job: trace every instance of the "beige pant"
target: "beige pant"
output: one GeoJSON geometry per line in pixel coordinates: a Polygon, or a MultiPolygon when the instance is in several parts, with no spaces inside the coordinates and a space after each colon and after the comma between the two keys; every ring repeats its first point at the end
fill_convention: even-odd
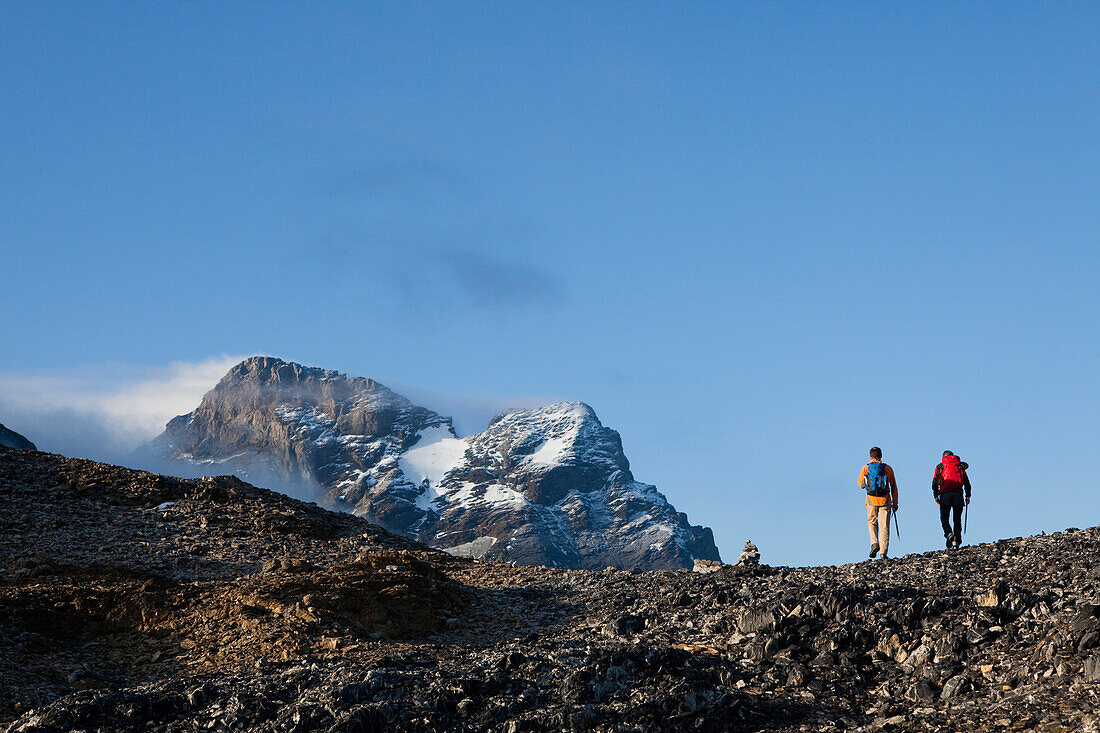
{"type": "Polygon", "coordinates": [[[870,540],[872,545],[878,544],[880,555],[887,555],[890,537],[890,511],[889,506],[874,506],[867,504],[867,517],[870,540]]]}

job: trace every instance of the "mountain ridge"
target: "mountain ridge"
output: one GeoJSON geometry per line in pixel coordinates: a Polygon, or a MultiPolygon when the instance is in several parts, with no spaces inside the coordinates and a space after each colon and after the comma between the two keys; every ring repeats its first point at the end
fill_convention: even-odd
{"type": "Polygon", "coordinates": [[[564,402],[538,408],[502,411],[478,434],[459,438],[450,418],[415,404],[374,380],[258,355],[234,365],[191,413],[173,418],[145,452],[163,462],[154,465],[171,473],[219,470],[363,516],[395,532],[455,553],[511,562],[596,569],[608,566],[646,569],[690,567],[695,559],[720,559],[710,528],[694,526],[655,487],[634,480],[618,432],[602,425],[592,407],[582,402],[564,402]]]}
{"type": "Polygon", "coordinates": [[[25,450],[37,450],[35,444],[22,435],[0,424],[0,446],[16,449],[25,450]]]}

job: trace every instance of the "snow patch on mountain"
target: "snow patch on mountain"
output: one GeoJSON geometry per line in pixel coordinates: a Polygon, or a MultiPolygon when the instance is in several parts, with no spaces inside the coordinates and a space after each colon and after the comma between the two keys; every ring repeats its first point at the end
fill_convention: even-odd
{"type": "Polygon", "coordinates": [[[419,440],[408,450],[403,453],[398,463],[400,469],[406,478],[418,485],[427,480],[431,486],[438,486],[448,472],[460,465],[468,447],[465,441],[456,437],[451,429],[443,426],[435,426],[421,432],[419,440]]]}
{"type": "Polygon", "coordinates": [[[551,466],[558,465],[563,459],[570,444],[569,438],[563,437],[551,438],[544,441],[538,449],[526,459],[533,464],[545,466],[551,466]]]}

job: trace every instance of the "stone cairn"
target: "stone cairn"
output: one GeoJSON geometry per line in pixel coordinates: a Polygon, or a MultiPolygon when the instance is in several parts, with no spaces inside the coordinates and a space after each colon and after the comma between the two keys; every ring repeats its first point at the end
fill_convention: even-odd
{"type": "Polygon", "coordinates": [[[760,554],[758,548],[749,540],[747,540],[741,554],[735,564],[741,566],[758,566],[760,563],[760,554]]]}

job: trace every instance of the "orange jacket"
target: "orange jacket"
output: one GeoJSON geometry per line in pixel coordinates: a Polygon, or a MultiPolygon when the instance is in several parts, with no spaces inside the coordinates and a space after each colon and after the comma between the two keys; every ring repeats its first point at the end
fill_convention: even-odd
{"type": "MultiPolygon", "coordinates": [[[[891,499],[890,503],[895,510],[898,505],[898,489],[894,472],[891,466],[884,464],[888,487],[891,493],[891,497],[876,497],[868,495],[865,500],[868,506],[886,506],[888,498],[891,499]]],[[[866,464],[862,469],[858,481],[859,488],[867,489],[868,466],[866,464]]],[[[881,462],[873,460],[871,462],[881,462]]]]}

